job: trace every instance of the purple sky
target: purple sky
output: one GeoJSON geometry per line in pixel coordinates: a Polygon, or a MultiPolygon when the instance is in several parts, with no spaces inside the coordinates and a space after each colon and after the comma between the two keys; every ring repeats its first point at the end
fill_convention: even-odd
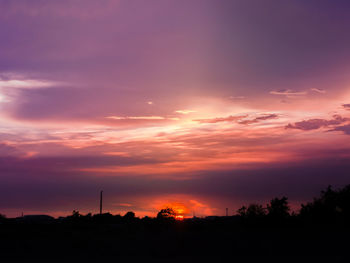
{"type": "Polygon", "coordinates": [[[161,208],[168,205],[184,208],[184,216],[190,216],[194,210],[198,216],[224,213],[225,206],[233,211],[241,205],[256,201],[266,202],[273,197],[287,195],[294,206],[310,200],[329,184],[341,186],[349,183],[350,139],[350,1],[298,0],[293,1],[213,0],[66,0],[54,1],[34,0],[0,1],[0,212],[10,216],[28,213],[68,214],[74,209],[83,212],[97,212],[99,190],[104,189],[106,211],[120,214],[132,209],[138,216],[153,215],[161,208]]]}

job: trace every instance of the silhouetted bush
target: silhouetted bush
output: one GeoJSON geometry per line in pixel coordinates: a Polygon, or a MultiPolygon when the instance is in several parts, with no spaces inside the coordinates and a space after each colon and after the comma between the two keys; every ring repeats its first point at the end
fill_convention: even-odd
{"type": "Polygon", "coordinates": [[[267,204],[267,206],[268,216],[272,218],[277,220],[281,220],[286,218],[289,217],[290,208],[287,200],[289,199],[286,197],[282,197],[281,199],[277,198],[272,199],[270,202],[270,204],[267,204]]]}
{"type": "Polygon", "coordinates": [[[176,216],[176,215],[175,211],[171,208],[167,207],[168,208],[162,209],[160,210],[157,215],[157,219],[163,219],[174,220],[176,216]]]}
{"type": "Polygon", "coordinates": [[[266,215],[266,210],[262,205],[258,204],[251,204],[247,207],[243,206],[237,210],[237,212],[241,217],[246,218],[260,218],[266,215]]]}
{"type": "Polygon", "coordinates": [[[93,215],[93,218],[92,216],[94,222],[109,224],[113,223],[115,218],[111,213],[105,213],[101,214],[97,214],[93,215]]]}
{"type": "Polygon", "coordinates": [[[73,209],[72,216],[72,217],[77,218],[81,216],[82,215],[78,212],[80,211],[74,210],[73,209]]]}
{"type": "Polygon", "coordinates": [[[6,216],[1,214],[0,215],[0,223],[2,223],[6,222],[6,216]]]}
{"type": "Polygon", "coordinates": [[[123,220],[130,221],[131,221],[135,219],[135,213],[131,211],[130,211],[126,213],[123,218],[125,219],[123,220]]]}
{"type": "Polygon", "coordinates": [[[333,190],[330,185],[325,191],[321,191],[321,196],[306,204],[307,205],[302,204],[299,216],[304,221],[316,223],[349,223],[350,217],[350,185],[348,185],[342,189],[337,190],[333,190]]]}

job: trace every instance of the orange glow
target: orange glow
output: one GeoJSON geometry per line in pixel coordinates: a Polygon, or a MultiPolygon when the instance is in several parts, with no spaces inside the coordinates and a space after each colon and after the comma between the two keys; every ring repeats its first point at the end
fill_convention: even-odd
{"type": "Polygon", "coordinates": [[[190,211],[189,209],[184,203],[180,202],[171,202],[164,204],[160,207],[164,208],[168,207],[172,209],[175,213],[175,219],[178,220],[183,220],[185,215],[190,213],[190,211]]]}
{"type": "MultiPolygon", "coordinates": [[[[208,203],[209,199],[203,199],[197,196],[180,194],[173,195],[158,195],[146,200],[144,206],[150,210],[148,211],[156,211],[154,215],[156,215],[161,209],[170,208],[175,212],[175,216],[183,216],[183,219],[190,218],[194,215],[201,217],[213,215],[217,213],[216,209],[212,207],[210,203],[208,203]]],[[[143,212],[139,211],[141,212],[137,212],[138,215],[143,212]]]]}

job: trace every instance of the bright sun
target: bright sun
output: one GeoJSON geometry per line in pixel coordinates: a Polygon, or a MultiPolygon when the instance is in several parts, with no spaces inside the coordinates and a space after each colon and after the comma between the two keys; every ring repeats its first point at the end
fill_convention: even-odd
{"type": "Polygon", "coordinates": [[[167,207],[172,209],[174,213],[174,215],[173,215],[176,220],[182,220],[186,217],[184,216],[189,213],[189,210],[184,203],[180,202],[170,202],[162,205],[162,209],[167,208],[167,207]]]}

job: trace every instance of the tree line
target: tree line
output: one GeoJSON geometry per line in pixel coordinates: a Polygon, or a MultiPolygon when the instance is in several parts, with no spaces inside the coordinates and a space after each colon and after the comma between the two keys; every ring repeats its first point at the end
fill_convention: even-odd
{"type": "MultiPolygon", "coordinates": [[[[255,223],[260,222],[278,223],[291,222],[316,223],[327,223],[348,224],[350,221],[350,184],[340,189],[334,189],[330,186],[321,192],[319,197],[314,198],[312,201],[302,205],[299,211],[292,211],[287,197],[273,198],[269,203],[264,206],[258,203],[254,203],[240,207],[237,211],[236,215],[228,218],[234,218],[239,222],[255,223]]],[[[168,222],[175,221],[176,215],[175,211],[171,208],[167,207],[159,211],[156,218],[146,217],[141,219],[136,217],[134,212],[130,211],[123,216],[119,215],[113,215],[109,213],[91,215],[91,213],[84,215],[75,210],[72,214],[66,217],[62,217],[55,219],[49,216],[32,216],[25,216],[20,218],[16,218],[16,222],[22,222],[39,221],[47,223],[57,221],[79,223],[84,223],[95,222],[99,223],[136,222],[141,220],[145,222],[155,221],[160,222],[168,222]]],[[[13,219],[8,218],[4,215],[0,214],[0,223],[13,222],[13,219]]],[[[205,220],[208,218],[193,218],[190,220],[205,220]]]]}

